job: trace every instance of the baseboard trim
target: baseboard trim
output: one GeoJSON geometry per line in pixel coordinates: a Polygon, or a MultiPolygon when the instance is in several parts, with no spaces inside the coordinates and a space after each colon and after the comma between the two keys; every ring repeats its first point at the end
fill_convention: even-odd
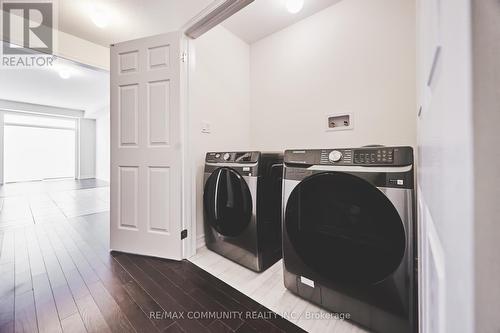
{"type": "Polygon", "coordinates": [[[201,248],[205,246],[205,236],[203,235],[198,235],[196,239],[196,249],[197,249],[201,248]]]}

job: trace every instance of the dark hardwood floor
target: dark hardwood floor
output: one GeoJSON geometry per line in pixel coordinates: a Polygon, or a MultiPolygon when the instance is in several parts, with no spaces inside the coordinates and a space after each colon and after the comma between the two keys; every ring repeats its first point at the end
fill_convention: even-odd
{"type": "Polygon", "coordinates": [[[32,223],[10,223],[3,230],[0,222],[0,332],[218,332],[297,332],[299,328],[188,261],[177,262],[121,253],[109,253],[107,249],[109,212],[67,218],[33,217],[32,223]]]}

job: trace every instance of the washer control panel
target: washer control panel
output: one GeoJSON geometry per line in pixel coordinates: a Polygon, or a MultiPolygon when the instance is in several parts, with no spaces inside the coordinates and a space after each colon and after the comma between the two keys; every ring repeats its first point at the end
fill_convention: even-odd
{"type": "Polygon", "coordinates": [[[413,164],[413,151],[412,147],[378,147],[346,148],[325,149],[303,150],[286,150],[284,157],[285,163],[301,165],[335,165],[358,166],[404,166],[413,164]]]}
{"type": "Polygon", "coordinates": [[[260,152],[255,152],[249,151],[251,152],[210,152],[206,154],[206,162],[215,163],[254,163],[258,162],[260,156],[260,152]]]}
{"type": "Polygon", "coordinates": [[[320,164],[351,164],[352,162],[353,150],[351,149],[334,149],[330,150],[324,149],[321,152],[320,164]]]}
{"type": "Polygon", "coordinates": [[[354,155],[354,164],[394,164],[394,148],[378,148],[376,149],[359,149],[355,150],[354,155]]]}

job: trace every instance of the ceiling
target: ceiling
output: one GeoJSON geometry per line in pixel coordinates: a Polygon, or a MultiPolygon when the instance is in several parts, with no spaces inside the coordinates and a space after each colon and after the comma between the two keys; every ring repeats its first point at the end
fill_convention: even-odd
{"type": "MultiPolygon", "coordinates": [[[[178,30],[215,0],[112,0],[64,0],[58,2],[59,10],[59,29],[65,32],[104,46],[123,41],[178,30]],[[105,13],[109,23],[107,27],[99,28],[92,22],[92,15],[95,11],[105,13]]],[[[262,38],[286,27],[341,0],[304,0],[304,8],[298,14],[290,14],[285,7],[285,0],[255,0],[254,2],[232,17],[225,21],[222,25],[248,43],[252,43],[262,38]]]]}
{"type": "Polygon", "coordinates": [[[58,2],[59,10],[59,29],[65,32],[104,46],[109,46],[110,44],[177,30],[197,14],[208,6],[213,0],[84,0],[63,0],[58,2]],[[94,11],[102,11],[108,16],[109,24],[106,28],[96,27],[91,18],[94,11]]]}
{"type": "Polygon", "coordinates": [[[85,111],[86,116],[91,116],[97,112],[102,110],[109,105],[109,73],[104,71],[84,67],[65,60],[58,59],[54,68],[43,68],[9,69],[5,67],[0,67],[0,99],[59,107],[85,111]],[[69,79],[62,79],[58,71],[63,70],[71,76],[69,79]]]}
{"type": "MultiPolygon", "coordinates": [[[[59,0],[59,28],[63,31],[108,47],[109,44],[178,29],[209,5],[214,0],[147,0],[143,1],[133,0],[59,0]],[[99,29],[92,21],[89,12],[93,4],[100,4],[109,16],[109,26],[99,29]]],[[[79,65],[59,58],[57,68],[63,68],[71,73],[71,78],[63,80],[57,70],[44,68],[16,69],[0,68],[0,99],[12,100],[29,103],[81,110],[85,110],[88,117],[109,106],[109,73],[79,65]]],[[[223,23],[225,27],[247,42],[252,43],[266,36],[284,28],[341,0],[305,0],[304,8],[298,14],[290,14],[285,8],[285,0],[254,0],[256,1],[223,23]]]]}
{"type": "Polygon", "coordinates": [[[250,44],[255,42],[273,33],[283,29],[340,1],[341,0],[304,0],[304,6],[302,10],[296,14],[292,14],[287,11],[285,5],[285,0],[256,0],[248,6],[225,21],[222,25],[235,34],[250,44]]]}

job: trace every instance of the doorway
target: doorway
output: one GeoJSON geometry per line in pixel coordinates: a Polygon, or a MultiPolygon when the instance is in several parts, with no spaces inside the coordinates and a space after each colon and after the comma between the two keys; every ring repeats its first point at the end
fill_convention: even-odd
{"type": "Polygon", "coordinates": [[[77,120],[73,118],[45,116],[25,113],[9,113],[4,114],[4,175],[5,183],[67,178],[75,178],[76,170],[77,146],[76,142],[77,134],[77,120]]]}

